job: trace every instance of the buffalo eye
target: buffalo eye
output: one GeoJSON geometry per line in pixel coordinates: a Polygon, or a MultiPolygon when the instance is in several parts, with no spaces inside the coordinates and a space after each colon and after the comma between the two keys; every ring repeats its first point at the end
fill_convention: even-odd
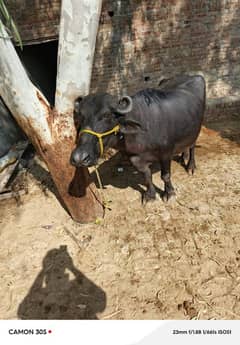
{"type": "Polygon", "coordinates": [[[112,114],[109,112],[104,114],[104,118],[109,119],[113,118],[112,117],[112,114]]]}

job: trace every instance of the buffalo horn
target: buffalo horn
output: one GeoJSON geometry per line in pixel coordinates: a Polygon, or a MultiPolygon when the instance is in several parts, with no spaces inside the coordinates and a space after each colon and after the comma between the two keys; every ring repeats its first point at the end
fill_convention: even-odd
{"type": "Polygon", "coordinates": [[[117,113],[121,114],[125,114],[130,112],[132,110],[133,104],[132,98],[129,96],[123,96],[120,101],[119,103],[120,103],[126,102],[126,106],[124,108],[122,107],[118,107],[115,109],[117,113]]]}

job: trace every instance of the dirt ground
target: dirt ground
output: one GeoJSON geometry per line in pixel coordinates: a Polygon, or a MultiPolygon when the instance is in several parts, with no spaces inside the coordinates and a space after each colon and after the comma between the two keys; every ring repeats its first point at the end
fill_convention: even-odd
{"type": "MultiPolygon", "coordinates": [[[[176,190],[177,198],[165,204],[161,199],[142,207],[141,202],[142,177],[126,161],[122,162],[119,153],[103,164],[100,171],[105,187],[103,193],[111,208],[106,213],[105,219],[94,224],[81,225],[74,223],[58,202],[53,192],[54,188],[48,174],[36,161],[24,177],[25,183],[28,187],[28,194],[22,196],[18,204],[15,200],[1,201],[0,209],[0,319],[7,319],[149,319],[240,319],[240,138],[240,121],[215,126],[219,133],[203,128],[196,151],[197,171],[190,177],[179,163],[173,161],[172,172],[172,180],[176,190]]],[[[154,174],[154,182],[160,189],[164,188],[156,167],[154,174]]]]}

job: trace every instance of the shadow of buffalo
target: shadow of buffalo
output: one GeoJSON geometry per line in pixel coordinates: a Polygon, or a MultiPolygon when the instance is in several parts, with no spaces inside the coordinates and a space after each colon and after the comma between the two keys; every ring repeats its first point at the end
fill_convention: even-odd
{"type": "MultiPolygon", "coordinates": [[[[98,168],[99,173],[104,190],[107,185],[111,185],[117,188],[124,189],[129,187],[137,191],[141,194],[142,200],[143,202],[143,195],[146,190],[145,186],[144,177],[142,173],[137,171],[133,166],[127,157],[122,152],[118,152],[107,160],[102,163],[98,168]]],[[[159,184],[162,184],[160,169],[161,169],[160,164],[157,162],[151,165],[151,170],[153,174],[159,172],[159,184]]],[[[98,179],[94,170],[91,174],[91,180],[96,184],[97,188],[100,188],[98,179]]],[[[184,170],[186,167],[182,162],[179,156],[174,156],[173,160],[177,162],[184,170]]],[[[164,191],[158,187],[159,186],[154,185],[158,194],[162,197],[164,191]]]]}

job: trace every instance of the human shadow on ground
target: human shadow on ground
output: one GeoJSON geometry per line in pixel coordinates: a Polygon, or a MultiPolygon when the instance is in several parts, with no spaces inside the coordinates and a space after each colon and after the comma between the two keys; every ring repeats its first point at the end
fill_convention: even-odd
{"type": "Polygon", "coordinates": [[[35,280],[27,295],[20,304],[18,308],[18,317],[21,319],[71,319],[98,319],[97,314],[104,311],[106,304],[106,293],[99,287],[90,280],[75,267],[66,246],[62,245],[57,249],[53,249],[49,251],[43,260],[43,266],[35,280]]]}

